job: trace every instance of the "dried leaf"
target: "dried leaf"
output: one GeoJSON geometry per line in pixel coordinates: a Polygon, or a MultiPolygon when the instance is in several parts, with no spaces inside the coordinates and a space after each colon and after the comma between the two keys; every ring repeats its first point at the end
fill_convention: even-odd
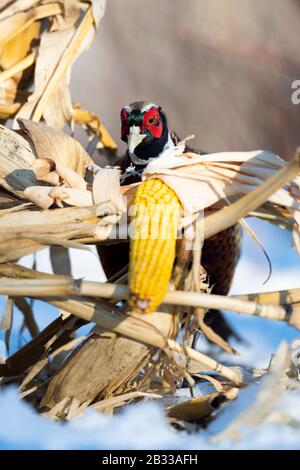
{"type": "MultiPolygon", "coordinates": [[[[42,34],[36,63],[34,80],[35,84],[35,90],[21,110],[18,114],[18,118],[31,119],[35,108],[41,98],[45,88],[45,85],[52,75],[75,31],[74,26],[69,28],[52,32],[53,31],[46,31],[42,34]]],[[[45,109],[45,119],[47,124],[52,127],[59,128],[63,128],[64,124],[71,121],[73,113],[71,100],[68,85],[68,75],[62,77],[62,81],[56,93],[54,93],[45,109]]]]}
{"type": "Polygon", "coordinates": [[[0,19],[13,15],[18,12],[27,10],[34,6],[36,4],[40,2],[40,0],[2,0],[0,6],[0,19]]]}
{"type": "Polygon", "coordinates": [[[70,188],[62,187],[58,187],[50,189],[49,196],[59,205],[61,201],[63,201],[72,206],[83,207],[89,206],[93,205],[92,193],[90,191],[79,189],[70,188]]]}
{"type": "Polygon", "coordinates": [[[226,351],[231,354],[238,354],[236,350],[226,341],[213,330],[210,326],[206,324],[204,320],[205,314],[205,309],[197,308],[195,311],[199,325],[201,330],[208,339],[212,342],[216,344],[226,351]]]}
{"type": "Polygon", "coordinates": [[[56,165],[61,165],[72,170],[82,176],[85,176],[86,169],[89,165],[93,165],[93,161],[80,144],[75,140],[66,134],[59,130],[50,128],[42,124],[27,120],[19,119],[18,122],[22,130],[26,131],[28,134],[36,151],[37,157],[42,158],[46,158],[54,161],[56,165]]]}
{"type": "Polygon", "coordinates": [[[70,77],[70,73],[66,73],[62,78],[59,86],[55,93],[52,96],[44,110],[43,115],[44,119],[48,126],[59,129],[63,129],[66,123],[71,123],[73,119],[73,110],[70,90],[69,87],[70,77]]]}
{"type": "Polygon", "coordinates": [[[162,398],[162,395],[158,394],[138,391],[132,391],[134,392],[127,393],[102,400],[91,405],[91,409],[92,408],[99,412],[105,412],[109,408],[116,408],[122,406],[135,399],[139,398],[158,399],[162,398]]]}
{"type": "Polygon", "coordinates": [[[47,364],[48,362],[48,358],[46,355],[36,362],[36,363],[29,371],[26,375],[19,388],[19,389],[22,394],[22,398],[23,397],[28,395],[27,386],[47,364]]]}
{"type": "Polygon", "coordinates": [[[3,330],[5,331],[5,343],[7,351],[9,354],[10,337],[12,328],[13,320],[13,308],[14,304],[13,299],[12,297],[6,297],[5,306],[3,315],[0,326],[0,331],[3,330]]]}
{"type": "Polygon", "coordinates": [[[52,187],[42,186],[28,186],[24,191],[22,196],[26,198],[35,204],[39,207],[43,209],[47,209],[53,205],[55,201],[55,198],[50,196],[50,192],[53,188],[52,187]]]}
{"type": "MultiPolygon", "coordinates": [[[[251,211],[258,207],[269,199],[271,202],[278,201],[278,204],[283,205],[294,217],[298,221],[299,213],[299,201],[296,202],[287,192],[279,189],[291,181],[299,173],[300,159],[300,150],[297,150],[291,162],[275,173],[269,179],[259,186],[251,191],[251,187],[249,192],[238,200],[233,203],[229,206],[214,214],[207,216],[204,225],[205,237],[207,238],[229,227],[235,223],[241,218],[246,216],[251,211]]],[[[298,223],[298,231],[300,229],[299,220],[298,223]]]]}
{"type": "Polygon", "coordinates": [[[13,301],[12,297],[6,297],[5,300],[5,306],[3,316],[1,320],[0,328],[0,332],[2,330],[6,331],[11,330],[12,326],[13,316],[13,301]]]}
{"type": "Polygon", "coordinates": [[[20,211],[25,208],[27,208],[32,205],[31,204],[30,202],[28,203],[19,204],[13,207],[5,209],[1,209],[0,214],[0,216],[14,212],[16,212],[20,211]]]}
{"type": "Polygon", "coordinates": [[[0,232],[0,258],[1,262],[16,260],[22,256],[42,249],[45,245],[39,242],[28,239],[28,232],[34,238],[34,234],[44,234],[43,242],[44,244],[48,236],[59,235],[66,240],[72,237],[76,240],[76,237],[80,239],[96,240],[96,231],[99,220],[99,217],[106,218],[103,216],[97,216],[98,206],[92,206],[83,208],[72,208],[54,209],[47,211],[23,211],[10,213],[1,217],[0,232]]]}
{"type": "Polygon", "coordinates": [[[91,251],[91,249],[87,246],[75,241],[62,238],[56,235],[52,236],[51,235],[47,235],[32,233],[31,234],[30,232],[23,235],[27,239],[39,242],[44,245],[46,246],[53,245],[59,245],[66,248],[73,248],[82,250],[87,251],[91,251]]]}
{"type": "Polygon", "coordinates": [[[17,297],[13,300],[17,308],[23,313],[24,317],[24,323],[30,333],[32,337],[36,337],[39,333],[39,328],[35,320],[33,311],[31,306],[26,300],[24,297],[17,297]]]}
{"type": "Polygon", "coordinates": [[[107,205],[108,210],[113,211],[119,212],[123,212],[126,210],[124,202],[121,194],[120,185],[120,170],[116,169],[108,169],[99,169],[94,179],[92,188],[93,194],[94,203],[99,204],[107,205]]]}
{"type": "Polygon", "coordinates": [[[88,111],[83,109],[77,104],[73,104],[74,119],[76,123],[87,128],[90,134],[97,136],[99,140],[100,140],[104,147],[114,150],[118,147],[115,142],[97,116],[88,111]]]}
{"type": "Polygon", "coordinates": [[[57,91],[64,77],[72,63],[85,46],[89,45],[91,38],[88,37],[89,33],[94,30],[94,19],[91,6],[84,15],[77,27],[66,47],[59,61],[52,70],[51,76],[46,80],[43,86],[40,90],[40,97],[36,100],[33,112],[30,116],[33,120],[40,120],[45,110],[45,109],[51,98],[57,91]],[[84,44],[85,39],[88,39],[88,42],[84,44]]]}
{"type": "MultiPolygon", "coordinates": [[[[196,371],[194,374],[192,370],[191,373],[194,376],[207,381],[213,385],[215,387],[216,391],[221,393],[221,392],[225,394],[225,388],[221,381],[216,379],[215,377],[209,375],[197,373],[196,371]]],[[[188,368],[190,371],[190,364],[189,362],[189,368],[188,368]]],[[[194,366],[195,371],[197,370],[194,366]]]]}
{"type": "Polygon", "coordinates": [[[35,158],[29,145],[23,137],[1,125],[0,127],[0,185],[15,195],[23,199],[25,198],[23,192],[26,187],[38,185],[38,181],[32,169],[35,158]]]}
{"type": "Polygon", "coordinates": [[[266,258],[269,268],[269,272],[267,277],[263,283],[264,286],[269,280],[272,274],[272,266],[270,258],[262,243],[247,222],[243,219],[241,219],[240,222],[243,227],[244,227],[248,234],[257,244],[261,249],[266,258]]]}
{"type": "Polygon", "coordinates": [[[10,41],[6,43],[2,48],[0,44],[0,64],[3,71],[0,74],[0,83],[12,77],[14,77],[15,82],[19,83],[23,71],[28,68],[34,63],[35,53],[30,53],[32,49],[32,45],[39,36],[40,28],[40,23],[35,22],[10,41]]]}
{"type": "Polygon", "coordinates": [[[37,20],[50,16],[62,14],[62,5],[58,2],[54,2],[52,3],[46,4],[35,7],[25,11],[20,11],[16,12],[13,16],[5,17],[0,20],[0,43],[5,44],[7,43],[22,32],[29,26],[37,20]]]}
{"type": "Polygon", "coordinates": [[[166,413],[169,418],[174,418],[179,420],[190,421],[197,421],[202,419],[210,415],[224,400],[224,395],[218,392],[216,392],[209,395],[192,399],[167,408],[166,413]]]}
{"type": "Polygon", "coordinates": [[[87,184],[85,180],[77,173],[69,168],[62,166],[64,165],[56,164],[56,170],[61,179],[71,188],[78,189],[84,191],[86,191],[87,187],[87,184]]]}
{"type": "Polygon", "coordinates": [[[37,158],[33,163],[32,168],[37,178],[40,180],[45,177],[50,173],[54,171],[56,166],[54,161],[48,158],[37,158]]]}
{"type": "Polygon", "coordinates": [[[56,186],[60,185],[59,184],[59,176],[57,172],[55,170],[56,166],[54,161],[50,159],[44,158],[37,158],[34,163],[33,162],[32,168],[38,180],[56,186]]]}
{"type": "MultiPolygon", "coordinates": [[[[263,151],[243,152],[229,152],[204,155],[199,155],[191,153],[183,153],[184,146],[180,145],[164,152],[161,157],[150,162],[144,170],[143,178],[160,178],[175,191],[186,210],[193,213],[211,206],[220,200],[238,194],[249,192],[275,175],[280,170],[282,170],[288,165],[276,155],[270,152],[263,151]]],[[[290,207],[292,202],[288,193],[279,187],[270,194],[269,199],[274,202],[290,207]]]]}

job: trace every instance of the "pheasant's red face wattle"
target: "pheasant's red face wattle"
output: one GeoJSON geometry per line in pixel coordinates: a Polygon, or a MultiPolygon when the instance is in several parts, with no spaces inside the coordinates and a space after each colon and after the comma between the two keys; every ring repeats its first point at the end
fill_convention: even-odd
{"type": "Polygon", "coordinates": [[[152,136],[159,139],[161,137],[163,130],[163,126],[159,112],[158,108],[153,107],[149,111],[145,112],[142,125],[141,128],[142,133],[150,132],[152,136]]]}
{"type": "Polygon", "coordinates": [[[129,130],[128,119],[128,115],[127,111],[123,108],[121,111],[121,116],[120,114],[121,120],[121,138],[124,139],[127,135],[129,130]]]}

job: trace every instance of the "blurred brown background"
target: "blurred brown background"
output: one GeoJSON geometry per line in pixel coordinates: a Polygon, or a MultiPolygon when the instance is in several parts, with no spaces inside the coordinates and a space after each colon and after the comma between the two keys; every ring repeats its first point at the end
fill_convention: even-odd
{"type": "Polygon", "coordinates": [[[194,132],[196,136],[196,145],[206,151],[269,149],[285,157],[289,157],[300,142],[300,105],[291,104],[292,82],[300,78],[300,0],[108,0],[106,12],[95,41],[90,50],[81,56],[73,71],[72,81],[73,99],[79,102],[98,114],[119,144],[119,108],[130,101],[146,99],[162,105],[169,118],[169,125],[183,137],[194,132]]]}

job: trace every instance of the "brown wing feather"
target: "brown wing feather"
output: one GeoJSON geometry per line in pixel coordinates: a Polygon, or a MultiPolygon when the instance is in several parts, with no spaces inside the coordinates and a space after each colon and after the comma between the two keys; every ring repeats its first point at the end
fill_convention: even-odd
{"type": "Polygon", "coordinates": [[[225,295],[228,293],[233,277],[236,265],[240,256],[241,234],[241,229],[239,224],[235,224],[235,225],[221,232],[205,241],[203,248],[202,263],[209,276],[209,283],[213,286],[213,293],[225,295]]]}

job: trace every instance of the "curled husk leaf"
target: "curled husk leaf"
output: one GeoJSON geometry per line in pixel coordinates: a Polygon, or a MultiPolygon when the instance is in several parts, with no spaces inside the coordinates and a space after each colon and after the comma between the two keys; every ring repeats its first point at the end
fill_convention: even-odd
{"type": "Polygon", "coordinates": [[[43,186],[29,186],[31,187],[27,187],[24,191],[24,196],[39,207],[45,210],[52,206],[54,202],[54,200],[49,194],[52,188],[51,187],[43,186]]]}
{"type": "Polygon", "coordinates": [[[71,169],[59,164],[56,164],[56,171],[62,180],[71,188],[83,190],[85,191],[87,186],[87,184],[83,177],[71,169]]]}

